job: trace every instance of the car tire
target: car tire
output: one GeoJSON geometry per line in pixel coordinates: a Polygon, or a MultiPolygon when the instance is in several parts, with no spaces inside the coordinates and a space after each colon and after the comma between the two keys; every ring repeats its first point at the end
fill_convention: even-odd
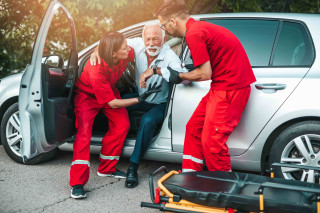
{"type": "MultiPolygon", "coordinates": [[[[276,139],[270,151],[270,165],[277,162],[284,163],[304,165],[310,166],[319,167],[320,163],[320,121],[304,121],[293,125],[288,127],[283,131],[279,135],[276,139]]],[[[283,167],[282,168],[276,167],[274,170],[275,177],[311,182],[315,182],[315,178],[320,172],[313,170],[308,170],[298,169],[283,167]]]]}
{"type": "MultiPolygon", "coordinates": [[[[1,122],[1,140],[5,151],[11,159],[18,163],[24,164],[23,160],[22,159],[20,145],[21,147],[22,138],[20,133],[19,108],[18,103],[15,103],[9,107],[6,111],[1,122]],[[13,143],[9,143],[9,139],[10,135],[12,137],[13,143]]],[[[54,149],[46,153],[44,153],[32,159],[25,164],[32,165],[42,163],[51,159],[52,159],[55,154],[57,149],[54,149]]]]}

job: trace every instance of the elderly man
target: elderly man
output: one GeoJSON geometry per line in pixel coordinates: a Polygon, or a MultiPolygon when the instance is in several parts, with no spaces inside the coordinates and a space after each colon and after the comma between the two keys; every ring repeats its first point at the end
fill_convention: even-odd
{"type": "Polygon", "coordinates": [[[201,101],[187,124],[185,138],[183,154],[183,171],[201,171],[203,167],[204,158],[207,166],[210,171],[231,171],[230,156],[228,152],[227,139],[231,133],[238,124],[249,97],[251,89],[250,84],[254,82],[255,78],[249,60],[243,47],[238,39],[229,30],[217,25],[202,21],[196,21],[190,17],[185,5],[182,0],[173,0],[169,1],[165,0],[163,4],[156,11],[156,15],[166,32],[174,36],[184,37],[189,48],[196,69],[188,73],[179,73],[172,70],[170,80],[174,83],[179,83],[183,80],[199,81],[212,80],[211,87],[208,93],[201,101]]]}
{"type": "MultiPolygon", "coordinates": [[[[134,49],[136,62],[136,82],[138,89],[138,93],[125,95],[123,98],[129,98],[136,97],[146,91],[150,84],[157,82],[157,85],[161,84],[161,92],[151,95],[143,102],[127,108],[128,111],[144,111],[145,113],[142,118],[139,129],[137,133],[136,143],[130,160],[130,164],[127,172],[127,176],[125,184],[126,188],[132,188],[138,186],[138,177],[137,172],[139,164],[147,149],[157,128],[160,126],[164,118],[167,100],[170,86],[169,84],[170,72],[167,68],[176,70],[179,72],[187,72],[187,69],[181,67],[181,62],[177,55],[172,51],[168,45],[164,44],[166,40],[165,32],[160,28],[160,24],[157,22],[151,22],[146,24],[142,33],[142,38],[127,39],[128,45],[134,49]]],[[[90,61],[94,64],[98,55],[96,50],[92,55],[90,61]]]]}

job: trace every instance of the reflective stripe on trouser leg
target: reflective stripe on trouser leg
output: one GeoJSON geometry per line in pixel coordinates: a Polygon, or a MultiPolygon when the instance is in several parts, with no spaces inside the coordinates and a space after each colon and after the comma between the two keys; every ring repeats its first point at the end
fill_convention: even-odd
{"type": "Polygon", "coordinates": [[[129,121],[128,114],[125,108],[119,108],[115,109],[107,108],[103,108],[102,111],[108,119],[108,123],[109,127],[108,131],[102,140],[102,145],[101,152],[99,158],[101,162],[98,169],[98,172],[104,174],[109,174],[115,172],[116,170],[115,166],[119,159],[123,146],[125,139],[130,127],[130,123],[129,121]]]}
{"type": "Polygon", "coordinates": [[[105,156],[100,153],[99,157],[103,159],[104,160],[119,160],[120,157],[118,156],[105,156]]]}
{"type": "Polygon", "coordinates": [[[230,156],[228,150],[227,141],[229,136],[238,124],[240,120],[243,111],[247,103],[250,94],[251,88],[249,86],[244,88],[235,90],[221,91],[210,90],[209,92],[210,94],[206,109],[206,114],[205,118],[203,131],[202,136],[202,141],[203,149],[207,167],[209,171],[230,171],[231,167],[230,156]]]}
{"type": "Polygon", "coordinates": [[[79,185],[77,184],[85,185],[87,182],[89,178],[90,163],[89,161],[81,160],[76,160],[72,162],[70,172],[70,186],[79,185]]]}
{"type": "Polygon", "coordinates": [[[101,162],[98,169],[98,172],[104,174],[110,174],[114,172],[115,170],[115,168],[111,168],[118,162],[120,158],[120,156],[108,156],[102,155],[100,152],[99,158],[100,162],[101,162]],[[100,171],[102,170],[103,172],[100,171]]]}
{"type": "MultiPolygon", "coordinates": [[[[190,155],[183,155],[183,161],[186,162],[187,165],[189,160],[189,166],[190,164],[194,165],[191,167],[196,167],[194,166],[201,168],[203,167],[203,159],[199,159],[190,155]]],[[[182,172],[189,172],[196,171],[198,170],[190,169],[184,168],[186,169],[182,169],[182,172]]]]}
{"type": "Polygon", "coordinates": [[[76,160],[72,162],[71,166],[78,164],[84,165],[88,165],[86,166],[90,167],[90,162],[85,160],[76,160]]]}
{"type": "Polygon", "coordinates": [[[204,158],[201,141],[201,136],[203,128],[204,119],[205,113],[206,103],[208,99],[208,93],[200,102],[193,114],[188,122],[186,126],[186,131],[184,145],[183,153],[182,170],[185,171],[202,171],[203,169],[203,163],[204,162],[200,163],[204,158]],[[195,159],[201,160],[199,161],[192,161],[192,158],[186,157],[184,156],[192,156],[194,160],[195,159]]]}

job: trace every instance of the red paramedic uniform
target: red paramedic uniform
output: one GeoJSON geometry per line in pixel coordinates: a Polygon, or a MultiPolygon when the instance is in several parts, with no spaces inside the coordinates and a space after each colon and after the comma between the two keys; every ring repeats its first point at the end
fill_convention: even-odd
{"type": "Polygon", "coordinates": [[[90,156],[90,142],[92,134],[92,128],[95,117],[98,113],[101,110],[108,119],[108,123],[109,127],[108,131],[102,140],[102,146],[99,158],[101,162],[98,169],[98,172],[104,174],[109,174],[116,171],[115,166],[119,159],[126,136],[130,126],[128,114],[125,108],[120,108],[112,109],[107,103],[115,99],[120,99],[120,94],[115,85],[125,70],[128,62],[134,60],[134,51],[132,47],[127,59],[122,60],[111,68],[102,59],[100,64],[93,66],[88,61],[81,76],[77,80],[76,85],[74,102],[76,118],[76,128],[78,129],[74,146],[73,159],[70,172],[70,186],[79,185],[77,184],[85,185],[89,178],[90,156]]]}
{"type": "Polygon", "coordinates": [[[222,27],[207,22],[199,21],[190,18],[187,23],[186,41],[191,53],[195,68],[210,60],[212,71],[211,82],[211,87],[207,95],[201,101],[186,126],[186,131],[183,154],[183,162],[182,167],[184,172],[189,171],[201,171],[203,166],[204,158],[209,171],[229,171],[231,168],[230,157],[226,143],[229,136],[239,122],[243,111],[247,103],[251,90],[250,84],[256,81],[249,60],[243,47],[237,37],[228,30],[222,27]]]}

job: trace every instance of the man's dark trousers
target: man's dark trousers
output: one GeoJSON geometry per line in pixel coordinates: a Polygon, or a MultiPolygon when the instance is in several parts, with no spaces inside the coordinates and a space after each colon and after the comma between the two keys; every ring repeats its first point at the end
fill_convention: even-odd
{"type": "MultiPolygon", "coordinates": [[[[138,131],[135,145],[134,150],[131,156],[130,161],[134,163],[139,164],[141,159],[144,155],[151,141],[155,131],[163,121],[166,107],[166,103],[156,104],[152,104],[145,102],[140,103],[127,107],[128,112],[135,111],[143,111],[146,113],[142,116],[140,125],[138,131]]],[[[138,97],[138,93],[131,93],[123,96],[122,98],[125,99],[136,97],[138,97]]]]}

